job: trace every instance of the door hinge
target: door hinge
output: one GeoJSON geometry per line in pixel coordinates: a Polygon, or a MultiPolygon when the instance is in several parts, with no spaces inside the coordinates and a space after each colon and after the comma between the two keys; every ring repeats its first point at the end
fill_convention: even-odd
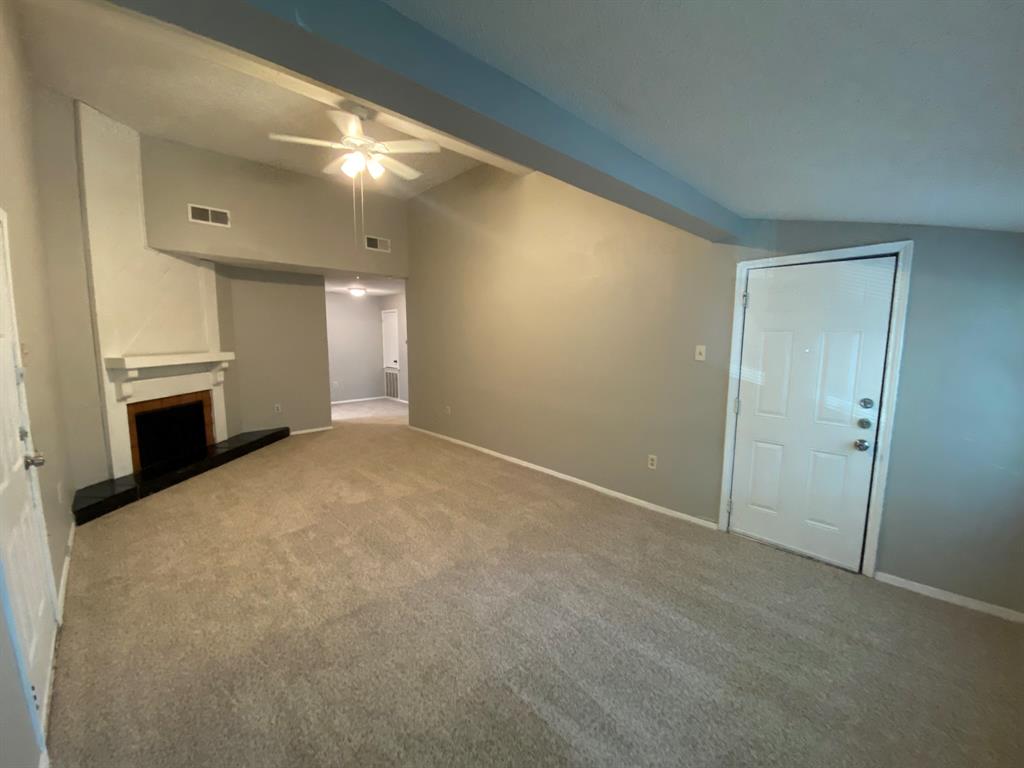
{"type": "Polygon", "coordinates": [[[742,305],[745,310],[749,305],[749,292],[745,291],[742,295],[742,305]]]}
{"type": "Polygon", "coordinates": [[[740,412],[740,399],[738,396],[734,401],[734,413],[738,415],[740,412]]]}
{"type": "Polygon", "coordinates": [[[16,370],[16,380],[17,384],[22,384],[25,380],[25,371],[24,367],[17,367],[16,370]]]}
{"type": "Polygon", "coordinates": [[[731,498],[727,500],[726,509],[727,513],[731,515],[733,507],[733,502],[731,498]]]}
{"type": "Polygon", "coordinates": [[[19,426],[19,439],[22,441],[26,441],[29,435],[28,429],[23,426],[19,426]]]}

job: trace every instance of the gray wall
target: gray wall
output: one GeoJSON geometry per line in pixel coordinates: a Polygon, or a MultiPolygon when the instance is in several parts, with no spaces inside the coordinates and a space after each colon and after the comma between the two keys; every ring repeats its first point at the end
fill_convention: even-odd
{"type": "Polygon", "coordinates": [[[34,95],[34,126],[36,141],[36,166],[40,192],[39,201],[42,218],[46,223],[43,234],[51,302],[61,310],[53,313],[54,340],[60,363],[59,383],[61,402],[61,415],[67,430],[75,438],[68,443],[68,456],[75,489],[110,478],[111,470],[103,410],[100,377],[83,228],[74,104],[70,98],[49,90],[37,88],[34,95]]]}
{"type": "Polygon", "coordinates": [[[399,355],[399,399],[408,401],[409,383],[408,346],[406,303],[406,297],[404,293],[381,296],[378,300],[380,310],[398,309],[399,355]]]}
{"type": "Polygon", "coordinates": [[[1021,396],[1024,375],[1024,235],[945,228],[863,224],[779,222],[773,247],[781,253],[797,253],[900,240],[915,241],[907,323],[878,562],[880,571],[1024,612],[1024,401],[1021,396]]]}
{"type": "Polygon", "coordinates": [[[229,434],[284,425],[296,430],[330,427],[331,423],[324,281],[322,277],[219,266],[217,272],[218,315],[223,349],[237,353],[225,377],[225,396],[229,434]],[[274,413],[274,403],[282,404],[282,413],[274,413]]]}
{"type": "MultiPolygon", "coordinates": [[[[711,244],[537,174],[518,180],[479,168],[433,190],[411,206],[410,229],[413,246],[408,290],[411,363],[417,371],[411,397],[411,424],[465,440],[709,520],[717,519],[735,260],[764,254],[711,244]],[[708,363],[693,362],[693,345],[708,344],[708,363]],[[646,454],[659,454],[659,470],[645,470],[646,454]]],[[[784,222],[766,227],[768,252],[795,253],[906,239],[916,241],[906,338],[878,565],[883,572],[1017,610],[1024,610],[1024,411],[1019,394],[1024,375],[1024,235],[924,227],[784,222]]]]}
{"type": "Polygon", "coordinates": [[[411,261],[407,288],[410,368],[415,372],[410,391],[411,424],[446,434],[695,516],[716,520],[719,494],[736,249],[717,245],[537,173],[519,179],[481,166],[413,200],[410,215],[411,261]],[[696,344],[707,345],[707,362],[693,361],[696,344]],[[658,470],[646,469],[647,454],[659,455],[658,470]]]}
{"type": "MultiPolygon", "coordinates": [[[[24,350],[27,392],[36,448],[47,453],[48,463],[39,473],[49,543],[56,577],[64,563],[64,550],[70,525],[70,463],[66,460],[65,435],[59,416],[59,395],[45,260],[37,202],[37,183],[33,162],[32,95],[16,25],[15,8],[9,0],[0,0],[0,115],[4,115],[0,129],[0,206],[8,215],[11,266],[20,337],[24,350]]],[[[8,626],[0,618],[0,742],[5,766],[35,766],[39,755],[9,642],[8,626]]]]}
{"type": "Polygon", "coordinates": [[[380,194],[366,192],[366,234],[392,238],[391,254],[368,251],[354,243],[351,188],[338,177],[315,178],[165,140],[142,137],[143,186],[148,244],[153,248],[257,267],[263,262],[304,272],[303,268],[358,271],[386,275],[407,275],[406,202],[380,194]],[[203,204],[232,211],[231,228],[226,228],[192,223],[187,220],[187,203],[203,204]]]}
{"type": "Polygon", "coordinates": [[[34,163],[33,114],[32,92],[15,26],[12,3],[4,2],[0,7],[0,114],[3,118],[0,134],[0,206],[8,215],[10,255],[18,325],[23,354],[32,431],[36,449],[45,454],[48,464],[38,472],[55,579],[59,578],[65,557],[65,550],[72,519],[70,512],[74,481],[67,455],[67,441],[61,414],[59,376],[51,309],[62,309],[52,304],[38,203],[39,193],[34,163]]]}
{"type": "Polygon", "coordinates": [[[330,356],[331,401],[339,401],[384,396],[384,379],[382,369],[382,344],[381,307],[377,300],[369,296],[353,297],[346,293],[327,292],[326,296],[327,312],[328,343],[330,356]]]}

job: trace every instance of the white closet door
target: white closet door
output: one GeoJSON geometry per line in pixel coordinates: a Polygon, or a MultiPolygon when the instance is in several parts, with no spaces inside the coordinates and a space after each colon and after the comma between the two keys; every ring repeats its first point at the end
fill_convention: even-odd
{"type": "Polygon", "coordinates": [[[398,321],[398,313],[396,309],[381,311],[382,323],[383,353],[383,368],[400,369],[398,321]]]}

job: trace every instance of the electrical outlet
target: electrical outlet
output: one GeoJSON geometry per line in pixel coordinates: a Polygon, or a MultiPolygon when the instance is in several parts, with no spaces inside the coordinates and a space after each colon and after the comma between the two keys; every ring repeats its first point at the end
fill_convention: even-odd
{"type": "Polygon", "coordinates": [[[273,412],[276,413],[282,413],[283,409],[282,410],[282,405],[279,403],[274,403],[273,406],[273,412]]]}
{"type": "Polygon", "coordinates": [[[657,470],[657,456],[653,454],[649,454],[647,458],[647,465],[648,469],[653,470],[657,470]]]}
{"type": "Polygon", "coordinates": [[[697,345],[695,348],[695,354],[694,359],[697,361],[706,361],[706,349],[705,345],[697,345]]]}
{"type": "Polygon", "coordinates": [[[452,415],[452,407],[449,405],[445,405],[445,413],[448,417],[452,415]]]}

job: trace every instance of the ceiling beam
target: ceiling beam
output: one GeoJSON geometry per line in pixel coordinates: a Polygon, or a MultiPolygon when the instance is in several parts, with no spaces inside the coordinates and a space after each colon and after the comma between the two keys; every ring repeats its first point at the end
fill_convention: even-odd
{"type": "Polygon", "coordinates": [[[716,242],[746,241],[755,223],[743,218],[511,77],[475,58],[377,0],[344,3],[331,0],[123,0],[111,0],[119,5],[148,15],[255,56],[304,79],[338,89],[472,143],[484,149],[716,242]]]}

